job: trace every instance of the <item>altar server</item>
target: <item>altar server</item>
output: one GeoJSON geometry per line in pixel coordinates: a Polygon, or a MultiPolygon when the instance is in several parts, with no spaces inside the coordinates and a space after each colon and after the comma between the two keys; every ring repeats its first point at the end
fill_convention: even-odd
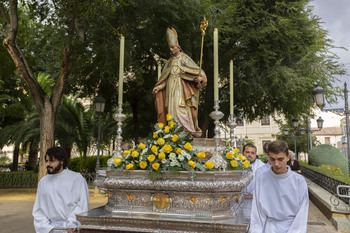
{"type": "Polygon", "coordinates": [[[252,169],[253,174],[253,178],[250,183],[246,186],[243,192],[245,200],[246,199],[251,199],[253,198],[253,194],[255,179],[255,174],[258,169],[259,168],[263,166],[264,164],[261,160],[257,158],[257,149],[255,145],[251,144],[245,144],[243,148],[243,154],[249,161],[250,159],[250,166],[252,169]]]}
{"type": "MultiPolygon", "coordinates": [[[[54,147],[47,150],[45,157],[48,175],[44,176],[39,182],[35,201],[32,214],[34,218],[34,226],[37,233],[48,233],[55,227],[67,228],[68,233],[76,232],[80,225],[76,218],[76,214],[79,214],[88,211],[89,194],[87,184],[85,180],[80,173],[73,172],[67,169],[68,157],[64,149],[60,147],[54,147]]],[[[52,232],[67,232],[56,230],[52,232]]]]}
{"type": "Polygon", "coordinates": [[[273,168],[267,171],[266,171],[256,178],[254,194],[252,207],[250,227],[249,232],[252,233],[303,233],[307,232],[307,225],[309,201],[307,184],[304,178],[300,175],[291,171],[290,167],[286,165],[289,159],[288,154],[288,148],[286,143],[282,141],[274,141],[269,145],[268,150],[269,161],[273,168]]]}

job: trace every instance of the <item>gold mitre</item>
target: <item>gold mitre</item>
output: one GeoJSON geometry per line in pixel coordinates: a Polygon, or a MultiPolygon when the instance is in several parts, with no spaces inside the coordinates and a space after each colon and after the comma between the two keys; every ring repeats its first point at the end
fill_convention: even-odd
{"type": "Polygon", "coordinates": [[[166,36],[169,47],[173,45],[177,45],[179,44],[178,41],[178,35],[175,29],[173,28],[169,29],[168,27],[167,30],[166,36]]]}

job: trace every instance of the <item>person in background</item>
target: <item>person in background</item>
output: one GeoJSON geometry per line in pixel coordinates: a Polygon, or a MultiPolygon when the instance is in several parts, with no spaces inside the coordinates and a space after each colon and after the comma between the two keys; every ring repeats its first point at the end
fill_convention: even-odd
{"type": "Polygon", "coordinates": [[[245,144],[243,148],[243,154],[249,161],[250,159],[250,165],[252,169],[253,173],[253,178],[250,183],[246,186],[243,192],[244,198],[247,199],[251,199],[253,198],[253,194],[255,178],[255,173],[258,169],[259,168],[263,166],[264,164],[261,160],[257,158],[257,149],[255,145],[251,144],[245,144]]]}
{"type": "MultiPolygon", "coordinates": [[[[271,164],[270,166],[269,159],[265,164],[258,169],[257,170],[255,174],[257,176],[258,176],[263,172],[271,169],[271,164]]],[[[268,157],[268,152],[267,152],[269,144],[272,142],[270,141],[266,142],[263,146],[264,156],[268,157]]]]}
{"type": "Polygon", "coordinates": [[[301,167],[298,160],[296,160],[294,155],[295,155],[294,153],[290,153],[290,159],[287,163],[287,165],[289,165],[292,171],[295,171],[300,174],[301,172],[301,167]]]}
{"type": "MultiPolygon", "coordinates": [[[[37,233],[49,233],[54,227],[66,228],[69,233],[76,232],[80,225],[76,218],[76,215],[88,211],[89,193],[87,183],[80,173],[73,172],[68,169],[68,157],[64,149],[60,147],[53,147],[47,150],[45,157],[48,175],[44,176],[39,182],[35,201],[32,213],[34,220],[34,226],[37,233]]],[[[52,232],[67,232],[65,231],[58,231],[56,230],[52,232]]]]}
{"type": "Polygon", "coordinates": [[[289,159],[288,146],[284,141],[272,141],[268,147],[269,162],[273,168],[260,174],[262,175],[256,177],[254,190],[250,224],[249,229],[249,233],[293,233],[291,232],[303,233],[307,233],[307,227],[309,200],[307,184],[303,176],[291,171],[290,167],[286,165],[289,159]]]}

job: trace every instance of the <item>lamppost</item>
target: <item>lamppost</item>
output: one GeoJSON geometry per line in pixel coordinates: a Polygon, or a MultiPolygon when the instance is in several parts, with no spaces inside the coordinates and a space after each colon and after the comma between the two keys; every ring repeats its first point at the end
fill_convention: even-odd
{"type": "Polygon", "coordinates": [[[103,97],[99,96],[95,99],[95,104],[96,112],[98,115],[98,136],[97,141],[98,139],[97,150],[97,155],[96,168],[97,172],[100,168],[100,143],[101,125],[101,116],[104,111],[105,104],[106,100],[103,97]]]}
{"type": "Polygon", "coordinates": [[[346,123],[346,128],[347,146],[346,157],[348,161],[350,168],[350,162],[349,164],[350,156],[350,138],[349,121],[349,114],[348,97],[348,93],[347,84],[348,83],[344,82],[344,100],[345,102],[344,109],[340,108],[328,108],[324,110],[326,111],[343,112],[345,113],[346,123]]]}
{"type": "MultiPolygon", "coordinates": [[[[236,144],[239,143],[240,145],[240,149],[242,152],[243,146],[243,145],[248,138],[247,134],[243,139],[241,135],[239,139],[237,136],[234,137],[236,142],[236,144]]],[[[237,145],[235,146],[237,147],[237,145]]]]}
{"type": "MultiPolygon", "coordinates": [[[[288,136],[289,132],[289,128],[284,128],[284,135],[294,139],[294,151],[296,158],[296,160],[298,160],[298,156],[296,146],[296,139],[300,138],[301,136],[294,135],[288,136]]],[[[292,118],[292,127],[296,130],[298,128],[299,124],[298,119],[294,118],[293,120],[292,118]]],[[[305,129],[303,128],[300,129],[301,134],[304,134],[305,133],[305,129]]]]}
{"type": "MultiPolygon", "coordinates": [[[[284,131],[284,135],[294,139],[294,151],[297,160],[299,159],[298,156],[296,146],[296,139],[300,138],[301,136],[294,135],[288,136],[289,132],[289,128],[285,128],[284,131]]],[[[323,126],[323,121],[324,121],[320,116],[318,120],[317,119],[318,130],[309,130],[306,132],[310,133],[321,130],[323,126]]],[[[298,128],[299,124],[298,119],[292,119],[292,125],[295,130],[298,128]]],[[[306,128],[301,128],[300,131],[301,134],[304,135],[306,130],[304,129],[306,128]]],[[[312,144],[312,141],[311,142],[312,144]]]]}

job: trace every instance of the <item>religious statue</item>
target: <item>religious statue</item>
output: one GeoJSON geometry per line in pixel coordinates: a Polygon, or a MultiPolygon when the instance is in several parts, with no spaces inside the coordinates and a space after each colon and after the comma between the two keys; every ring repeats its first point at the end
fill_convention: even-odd
{"type": "Polygon", "coordinates": [[[187,55],[181,51],[181,48],[178,42],[178,35],[174,28],[168,29],[167,30],[166,36],[170,51],[173,56],[167,61],[159,79],[154,88],[153,93],[155,97],[155,104],[158,115],[158,122],[160,123],[167,124],[166,115],[171,114],[182,127],[194,137],[200,137],[202,133],[201,129],[198,126],[198,112],[199,90],[205,86],[207,82],[206,76],[203,70],[187,55]]]}

